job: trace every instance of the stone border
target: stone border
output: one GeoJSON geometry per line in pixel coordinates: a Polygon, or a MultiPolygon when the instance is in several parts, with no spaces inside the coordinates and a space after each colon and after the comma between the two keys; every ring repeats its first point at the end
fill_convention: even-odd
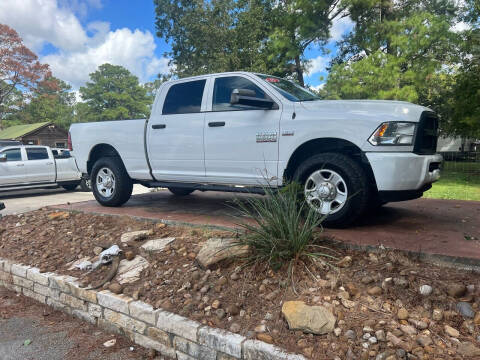
{"type": "Polygon", "coordinates": [[[249,340],[242,336],[220,329],[210,327],[176,314],[159,309],[154,310],[152,306],[124,295],[116,295],[107,290],[87,290],[78,286],[77,278],[53,273],[40,273],[38,268],[17,264],[5,259],[0,259],[0,284],[6,288],[26,296],[114,333],[124,335],[140,346],[154,349],[164,356],[179,360],[232,360],[236,359],[255,360],[307,360],[301,355],[289,354],[280,348],[257,340],[249,340]]]}

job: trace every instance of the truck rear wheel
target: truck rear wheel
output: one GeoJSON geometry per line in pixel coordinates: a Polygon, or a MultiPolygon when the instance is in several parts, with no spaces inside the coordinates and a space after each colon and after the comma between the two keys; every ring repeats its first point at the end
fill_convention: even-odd
{"type": "Polygon", "coordinates": [[[357,220],[364,212],[367,208],[369,196],[369,188],[366,174],[360,165],[346,155],[335,153],[316,154],[304,161],[297,169],[294,175],[294,180],[302,184],[304,189],[305,199],[310,206],[319,213],[326,216],[322,224],[327,227],[345,227],[357,220]]]}
{"type": "Polygon", "coordinates": [[[121,160],[117,157],[103,157],[95,162],[92,171],[91,184],[94,196],[101,205],[112,207],[120,206],[129,200],[133,189],[133,183],[128,174],[121,160]]]}
{"type": "Polygon", "coordinates": [[[196,190],[192,189],[184,188],[174,187],[168,187],[168,190],[173,194],[177,196],[186,196],[190,194],[194,191],[196,190]]]}

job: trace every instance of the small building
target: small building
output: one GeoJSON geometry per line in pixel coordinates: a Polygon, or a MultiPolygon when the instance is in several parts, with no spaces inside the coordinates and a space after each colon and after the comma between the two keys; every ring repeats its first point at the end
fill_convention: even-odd
{"type": "Polygon", "coordinates": [[[6,128],[0,131],[0,140],[16,140],[21,142],[26,145],[40,145],[49,146],[55,148],[67,148],[68,132],[62,128],[50,122],[42,122],[40,123],[16,125],[6,128]]]}

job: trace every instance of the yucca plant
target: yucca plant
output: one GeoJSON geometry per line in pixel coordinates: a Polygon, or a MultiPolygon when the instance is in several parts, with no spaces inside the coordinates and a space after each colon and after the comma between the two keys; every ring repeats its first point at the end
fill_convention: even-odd
{"type": "Polygon", "coordinates": [[[264,190],[266,196],[237,199],[235,202],[241,213],[237,219],[243,219],[236,224],[245,230],[245,234],[238,239],[239,245],[248,245],[251,250],[250,262],[266,263],[274,269],[279,269],[283,264],[288,264],[288,274],[291,279],[294,267],[300,258],[309,258],[313,260],[320,260],[326,262],[336,259],[332,250],[315,242],[314,233],[321,229],[321,223],[325,217],[318,213],[309,206],[304,199],[302,187],[297,183],[291,183],[279,190],[273,190],[266,186],[264,190]],[[253,219],[253,224],[244,218],[253,219]]]}

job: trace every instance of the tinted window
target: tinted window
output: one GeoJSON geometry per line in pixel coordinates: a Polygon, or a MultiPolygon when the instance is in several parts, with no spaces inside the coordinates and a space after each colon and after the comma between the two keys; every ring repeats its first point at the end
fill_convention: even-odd
{"type": "Polygon", "coordinates": [[[2,153],[7,155],[7,161],[21,161],[22,159],[21,154],[21,150],[19,149],[9,149],[2,152],[2,153]]]}
{"type": "Polygon", "coordinates": [[[247,89],[255,91],[257,98],[267,98],[266,93],[251,81],[239,76],[233,76],[231,77],[223,77],[215,79],[212,111],[224,111],[243,110],[254,109],[258,110],[258,107],[254,107],[246,105],[235,104],[235,105],[230,104],[231,94],[234,89],[247,89]]]}
{"type": "Polygon", "coordinates": [[[26,149],[27,155],[27,159],[30,160],[39,160],[48,159],[48,153],[46,148],[28,148],[26,149]]]}
{"type": "Polygon", "coordinates": [[[202,99],[206,80],[198,80],[196,81],[186,82],[178,84],[172,85],[169,90],[165,99],[163,107],[162,114],[171,114],[194,113],[200,112],[202,99]]]}

